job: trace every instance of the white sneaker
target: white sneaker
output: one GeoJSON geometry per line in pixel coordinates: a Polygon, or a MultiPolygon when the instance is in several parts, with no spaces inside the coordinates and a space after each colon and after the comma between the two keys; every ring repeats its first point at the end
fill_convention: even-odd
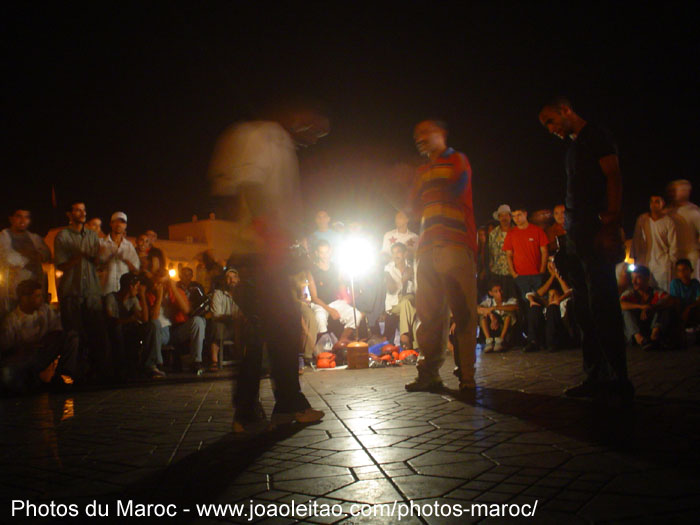
{"type": "Polygon", "coordinates": [[[482,352],[487,353],[492,352],[494,349],[494,338],[487,338],[482,352]]]}
{"type": "Polygon", "coordinates": [[[501,352],[505,350],[505,345],[504,347],[503,339],[500,337],[496,337],[495,340],[494,352],[501,352]]]}

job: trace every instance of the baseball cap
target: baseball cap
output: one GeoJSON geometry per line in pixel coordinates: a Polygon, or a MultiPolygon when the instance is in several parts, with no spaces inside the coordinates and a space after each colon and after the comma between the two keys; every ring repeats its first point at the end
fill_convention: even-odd
{"type": "Polygon", "coordinates": [[[127,216],[124,212],[118,211],[112,214],[110,221],[118,220],[122,220],[127,223],[127,216]]]}

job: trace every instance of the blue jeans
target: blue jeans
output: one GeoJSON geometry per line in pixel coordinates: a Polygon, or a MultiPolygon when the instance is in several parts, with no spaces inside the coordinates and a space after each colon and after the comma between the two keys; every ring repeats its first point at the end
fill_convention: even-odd
{"type": "Polygon", "coordinates": [[[195,363],[202,363],[202,353],[204,341],[206,325],[205,319],[195,315],[182,324],[175,326],[161,327],[158,333],[160,341],[156,345],[156,358],[158,363],[162,363],[162,358],[161,349],[163,345],[171,344],[175,345],[183,343],[188,343],[190,352],[195,363]]]}

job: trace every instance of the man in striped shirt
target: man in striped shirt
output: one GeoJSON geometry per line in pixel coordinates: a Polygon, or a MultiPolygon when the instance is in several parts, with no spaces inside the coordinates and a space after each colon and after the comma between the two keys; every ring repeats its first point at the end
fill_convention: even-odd
{"type": "Polygon", "coordinates": [[[444,123],[432,119],[418,123],[414,130],[414,139],[418,151],[430,160],[419,168],[412,190],[410,204],[412,211],[421,221],[418,249],[416,308],[421,323],[417,335],[421,356],[419,360],[417,379],[405,386],[407,391],[436,391],[443,387],[439,372],[444,360],[446,327],[451,310],[455,323],[455,357],[461,392],[470,393],[475,386],[474,371],[477,320],[476,273],[476,231],[472,200],[471,168],[467,156],[446,146],[447,129],[444,123]]]}

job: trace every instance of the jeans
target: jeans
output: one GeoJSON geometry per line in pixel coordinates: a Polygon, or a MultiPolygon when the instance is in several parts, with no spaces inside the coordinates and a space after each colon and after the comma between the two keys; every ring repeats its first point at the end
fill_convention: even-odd
{"type": "Polygon", "coordinates": [[[175,326],[161,327],[159,331],[160,339],[159,344],[156,345],[156,358],[159,364],[162,363],[162,358],[161,349],[163,345],[171,344],[176,345],[184,343],[188,343],[190,353],[196,363],[202,363],[202,352],[204,341],[206,326],[206,322],[203,317],[195,316],[189,319],[183,324],[175,326]]]}
{"type": "Polygon", "coordinates": [[[641,310],[626,310],[622,311],[625,328],[625,335],[628,341],[632,342],[635,334],[639,333],[643,336],[648,338],[654,328],[660,328],[660,338],[665,338],[668,334],[671,323],[671,316],[672,310],[669,308],[657,311],[650,317],[644,320],[641,319],[641,310]]]}

